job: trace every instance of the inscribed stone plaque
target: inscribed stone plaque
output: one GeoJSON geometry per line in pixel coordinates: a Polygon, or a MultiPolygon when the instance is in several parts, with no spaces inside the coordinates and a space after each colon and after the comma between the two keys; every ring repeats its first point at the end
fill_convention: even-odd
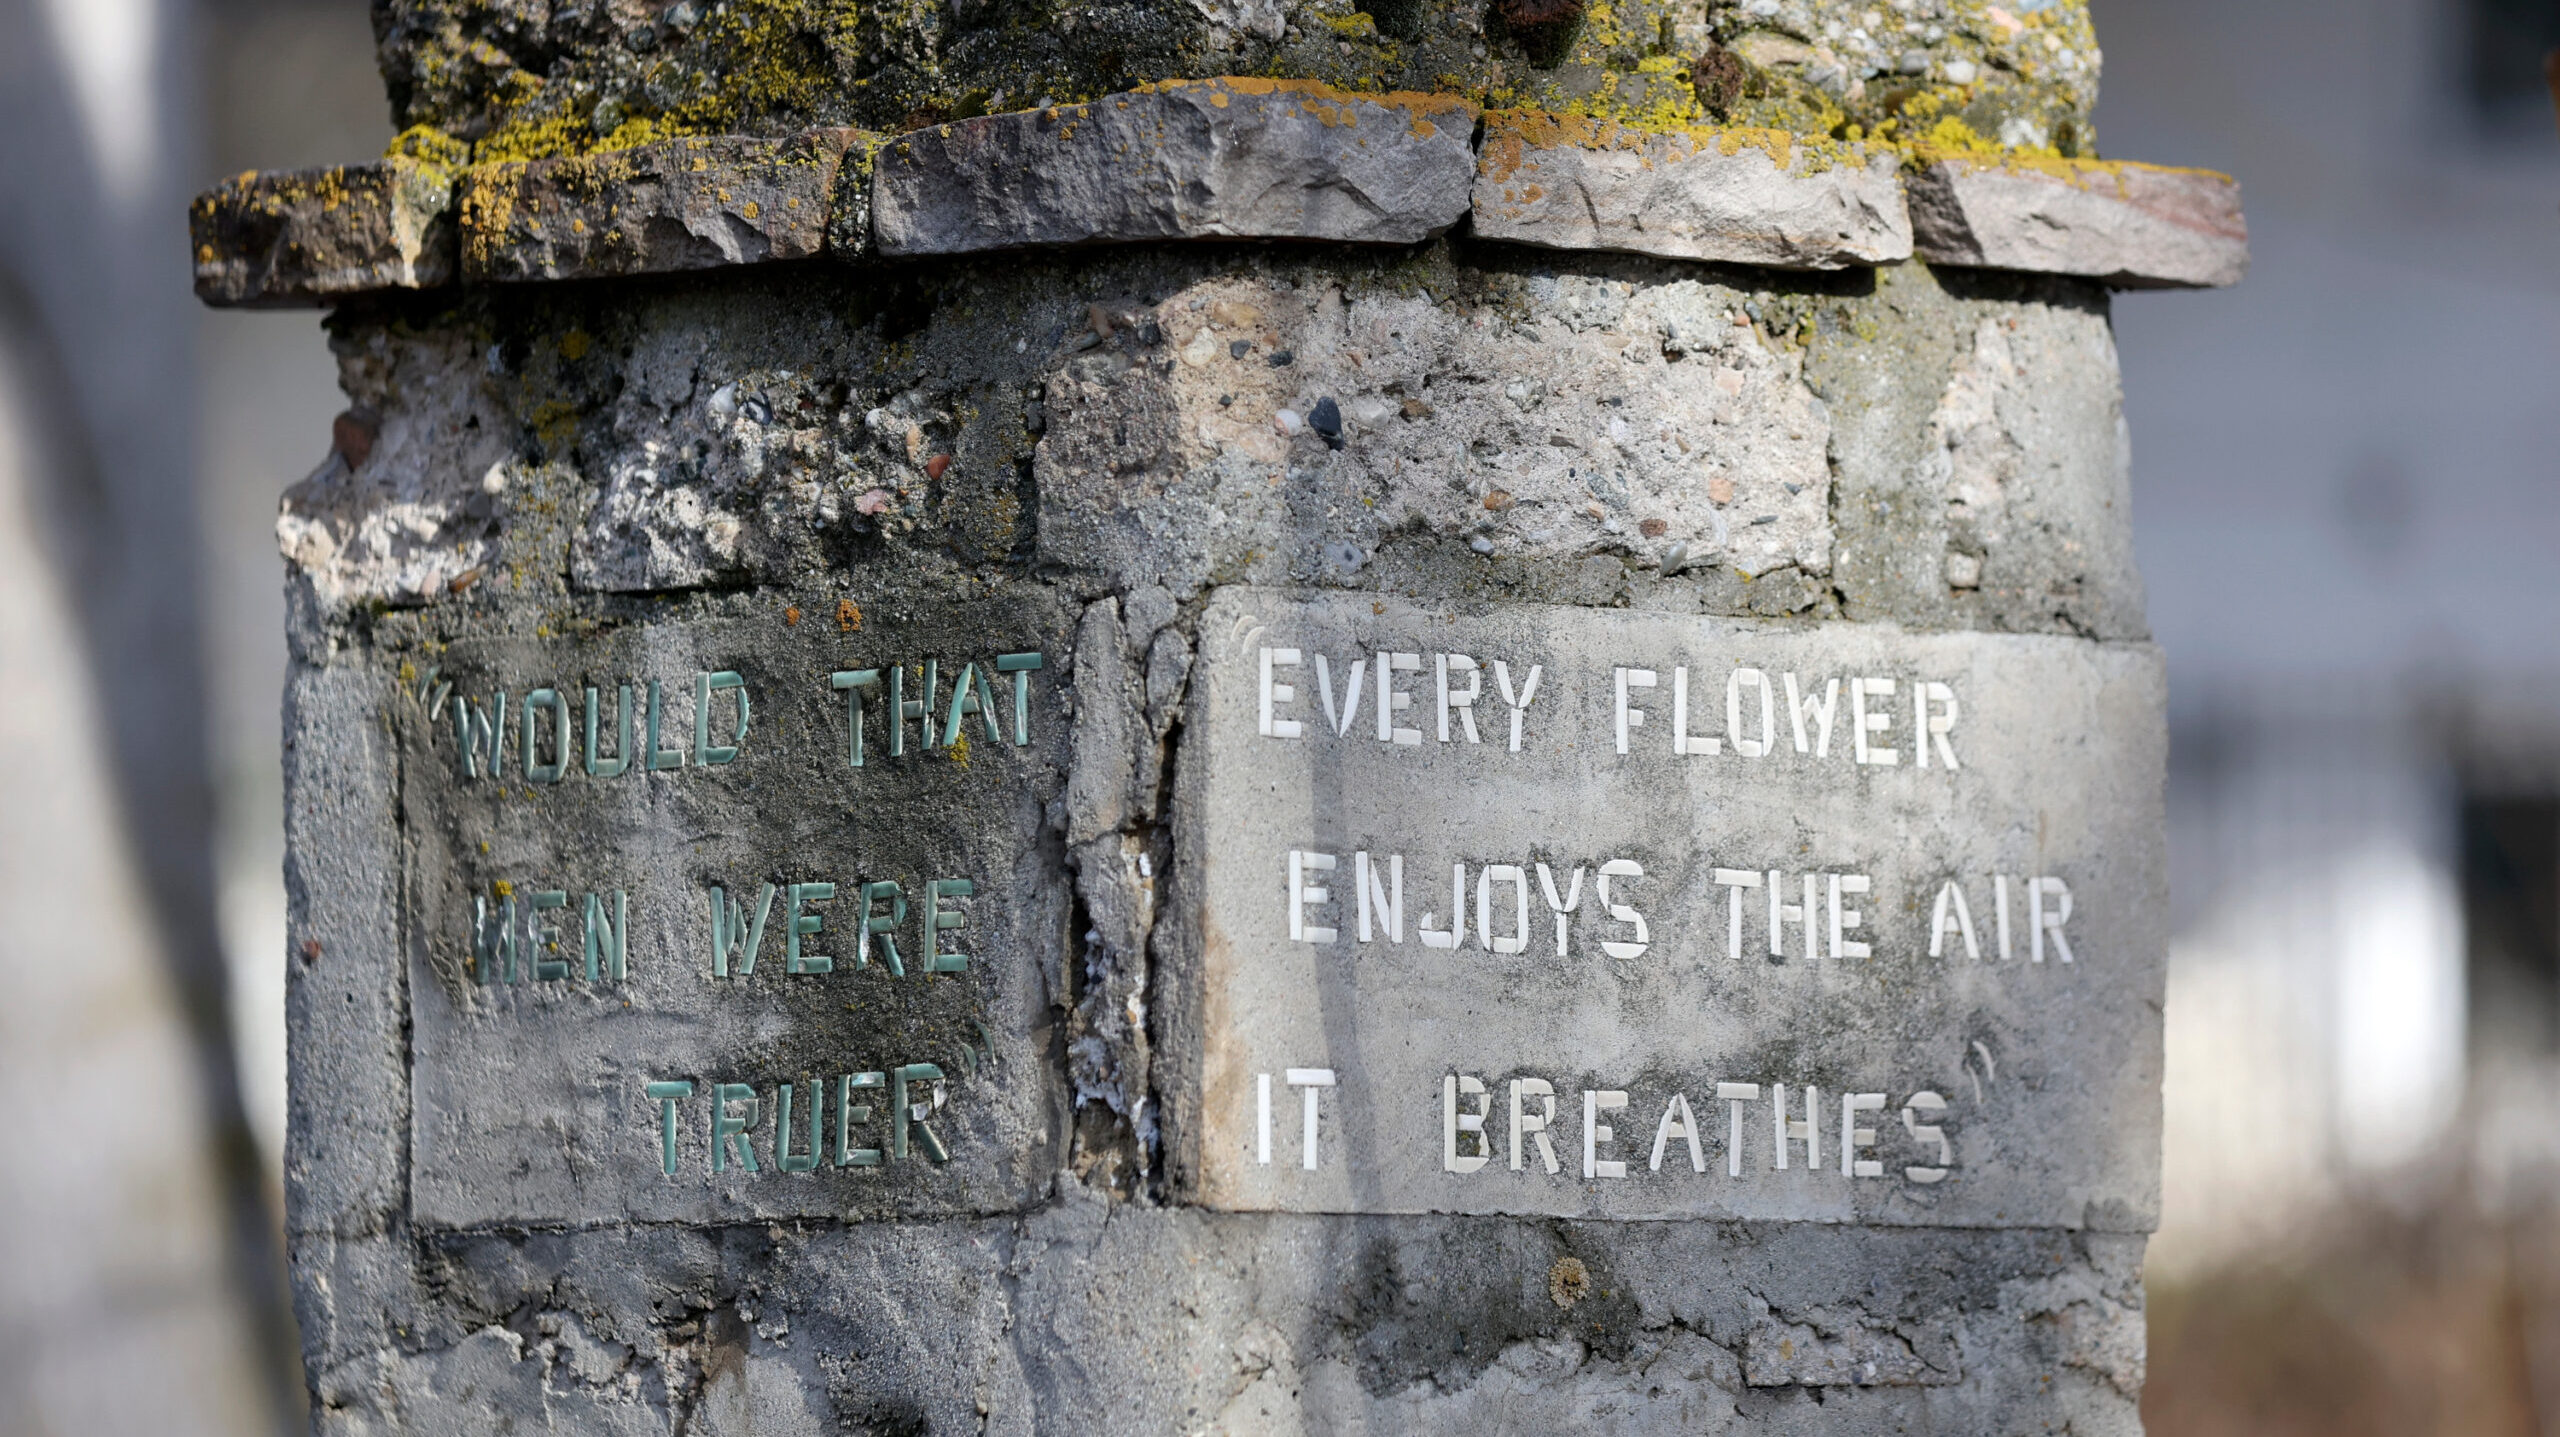
{"type": "Polygon", "coordinates": [[[1066,741],[1056,687],[1070,625],[1036,593],[1002,605],[863,617],[857,611],[636,627],[581,638],[465,640],[404,677],[402,794],[413,1040],[412,1192],[420,1221],[452,1225],[926,1214],[1014,1209],[1042,1191],[1055,1167],[1040,965],[1055,963],[1067,917],[1044,807],[1060,790],[1066,741]]]}
{"type": "Polygon", "coordinates": [[[1444,1211],[2144,1228],[2156,1208],[2164,892],[2160,664],[2148,645],[1531,606],[1482,613],[1228,588],[1202,618],[1183,824],[1199,896],[1199,1197],[1219,1208],[1303,1211],[1444,1211]]]}

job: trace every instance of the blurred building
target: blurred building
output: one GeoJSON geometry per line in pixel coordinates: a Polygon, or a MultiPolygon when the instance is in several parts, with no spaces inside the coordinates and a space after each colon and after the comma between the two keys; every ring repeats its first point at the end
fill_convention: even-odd
{"type": "Polygon", "coordinates": [[[2560,920],[2560,765],[2560,140],[2539,59],[2560,44],[2560,8],[2542,0],[2099,0],[2095,13],[2107,54],[2099,135],[2106,152],[2221,168],[2244,178],[2254,258],[2246,284],[2211,299],[2126,295],[2116,309],[2134,451],[2138,547],[2172,681],[2171,853],[2177,938],[2172,959],[2165,1226],[2154,1257],[2170,1277],[2278,1243],[2344,1201],[2540,1203],[2560,1170],[2560,920]]]}
{"type": "Polygon", "coordinates": [[[280,567],[271,534],[277,493],[324,452],[336,384],[316,315],[204,316],[190,293],[183,212],[189,197],[231,168],[366,158],[389,136],[362,0],[300,5],[133,0],[0,0],[0,404],[0,913],[0,1086],[12,1094],[20,1154],[0,1175],[0,1430],[12,1434],[265,1434],[300,1427],[302,1398],[276,1229],[282,1108],[284,934],[277,751],[283,659],[280,567]]]}
{"type": "Polygon", "coordinates": [[[200,168],[190,17],[150,0],[0,0],[0,354],[0,913],[0,1087],[11,1095],[18,1152],[0,1173],[0,1430],[25,1434],[271,1431],[290,1414],[290,1322],[282,1296],[269,1173],[242,1104],[218,911],[194,415],[193,319],[178,221],[200,168]]]}

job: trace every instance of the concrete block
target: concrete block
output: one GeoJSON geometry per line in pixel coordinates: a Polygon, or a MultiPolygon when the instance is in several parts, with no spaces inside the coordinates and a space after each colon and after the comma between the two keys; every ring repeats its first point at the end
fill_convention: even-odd
{"type": "Polygon", "coordinates": [[[286,693],[284,770],[287,836],[288,957],[258,955],[285,964],[290,1043],[289,1124],[283,1172],[292,1232],[353,1236],[383,1233],[395,1222],[406,1193],[407,995],[400,979],[402,939],[396,919],[401,844],[394,809],[397,758],[385,730],[386,711],[417,704],[417,687],[363,662],[316,665],[307,659],[294,665],[286,693]]]}
{"type": "Polygon", "coordinates": [[[1647,132],[1572,116],[1518,110],[1487,113],[1472,201],[1474,231],[1478,236],[1564,249],[1606,250],[1797,269],[1825,269],[1898,262],[1911,256],[1912,234],[1890,152],[1767,130],[1711,129],[1647,132]]]}
{"type": "Polygon", "coordinates": [[[1006,1210],[1036,1201],[1055,1165],[1054,1091],[1045,1068],[1048,983],[1069,902],[1044,816],[1064,787],[1068,733],[1057,685],[1074,619],[1044,591],[1024,589],[993,603],[919,602],[913,617],[875,617],[858,630],[771,619],[641,626],[587,639],[472,639],[444,649],[425,699],[397,707],[406,860],[403,957],[411,1010],[410,1200],[419,1226],[873,1216],[1006,1210]],[[898,1093],[926,1108],[912,1135],[898,1093]]]}
{"type": "Polygon", "coordinates": [[[463,271],[475,282],[573,279],[681,271],[815,256],[825,249],[843,161],[862,139],[856,130],[830,127],[780,139],[743,136],[688,138],[595,155],[483,167],[465,175],[460,198],[463,271]]]}
{"type": "Polygon", "coordinates": [[[1457,96],[1404,93],[1353,95],[1311,83],[1224,79],[1160,84],[1084,104],[962,120],[889,141],[879,155],[874,224],[880,250],[891,255],[947,254],[1034,246],[1192,238],[1310,239],[1393,244],[1415,243],[1447,229],[1466,211],[1475,107],[1457,96]]]}
{"type": "Polygon", "coordinates": [[[1809,628],[1528,604],[1493,612],[1229,587],[1208,603],[1177,832],[1198,936],[1199,1029],[1159,1044],[1159,1086],[1195,1081],[1201,1104],[1198,1201],[1217,1208],[1311,1212],[1487,1212],[2142,1230],[2155,1210],[2163,922],[2161,667],[2149,646],[1843,624],[1809,628]]]}
{"type": "Polygon", "coordinates": [[[456,273],[451,171],[415,160],[395,158],[368,164],[299,171],[243,174],[196,198],[188,212],[196,293],[206,304],[223,307],[319,307],[351,295],[382,289],[427,289],[449,283],[456,273]]]}
{"type": "Polygon", "coordinates": [[[2237,283],[2247,269],[2247,233],[2237,181],[2215,172],[2119,162],[1958,157],[1936,160],[1907,183],[1914,242],[1917,255],[1931,263],[2083,276],[2120,288],[2221,287],[2237,283]]]}

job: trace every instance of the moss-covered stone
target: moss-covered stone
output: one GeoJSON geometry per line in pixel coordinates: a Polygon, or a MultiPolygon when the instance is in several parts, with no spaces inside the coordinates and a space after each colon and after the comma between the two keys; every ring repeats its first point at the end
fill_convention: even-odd
{"type": "Polygon", "coordinates": [[[196,290],[202,301],[215,306],[269,307],[311,305],[372,290],[434,288],[454,278],[456,240],[452,212],[453,171],[441,165],[398,154],[373,164],[287,172],[247,172],[199,196],[190,207],[190,239],[196,290]]]}
{"type": "Polygon", "coordinates": [[[1896,138],[1951,117],[1996,144],[2086,154],[2099,59],[2084,0],[1891,0],[1599,0],[1523,39],[1492,9],[1432,0],[1132,0],[1092,7],[1059,0],[906,0],[867,7],[843,0],[684,0],[645,21],[606,7],[534,7],[491,0],[377,0],[382,63],[400,122],[470,143],[482,163],[627,148],[671,135],[788,133],[829,124],[896,132],[972,115],[1087,100],[1156,80],[1227,75],[1312,80],[1356,91],[1419,90],[1458,94],[1485,107],[1534,107],[1658,128],[1719,120],[1843,138],[1896,138]],[[1716,52],[1702,103],[1695,64],[1716,52]]]}

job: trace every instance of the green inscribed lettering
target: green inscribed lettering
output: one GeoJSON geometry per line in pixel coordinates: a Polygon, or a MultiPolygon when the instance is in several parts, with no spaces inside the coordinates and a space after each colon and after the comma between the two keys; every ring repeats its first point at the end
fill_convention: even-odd
{"type": "Polygon", "coordinates": [[[937,1164],[948,1161],[948,1151],[928,1123],[929,1099],[919,1100],[914,1097],[911,1084],[940,1082],[945,1075],[937,1065],[924,1063],[903,1065],[894,1071],[892,1095],[893,1113],[893,1154],[901,1159],[910,1156],[910,1139],[921,1145],[927,1158],[937,1164]]]}
{"type": "Polygon", "coordinates": [[[949,706],[941,744],[948,749],[960,740],[963,719],[970,713],[978,714],[990,740],[1001,743],[1003,735],[991,701],[982,701],[981,693],[986,687],[975,662],[965,665],[955,683],[953,697],[949,706]]]}
{"type": "Polygon", "coordinates": [[[697,674],[695,689],[693,763],[697,766],[724,764],[734,761],[747,732],[750,719],[750,704],[742,676],[732,670],[697,674]],[[730,743],[716,746],[709,743],[711,696],[720,690],[735,690],[737,694],[736,720],[730,743]]]}
{"type": "Polygon", "coordinates": [[[1014,745],[1021,746],[1028,744],[1028,711],[1029,673],[1043,667],[1042,656],[1036,652],[999,655],[995,662],[997,672],[1013,674],[1014,719],[1014,745]]]}
{"type": "Polygon", "coordinates": [[[522,711],[520,748],[525,777],[529,782],[556,783],[566,774],[571,750],[569,709],[566,699],[555,689],[541,688],[528,693],[522,711]],[[549,708],[554,715],[554,761],[546,765],[538,762],[538,740],[541,735],[536,720],[537,710],[549,708]]]}
{"type": "Polygon", "coordinates": [[[791,884],[788,889],[786,935],[786,974],[823,974],[833,971],[832,957],[826,955],[802,953],[802,937],[819,933],[823,925],[823,914],[802,912],[804,903],[831,901],[835,896],[835,885],[830,882],[791,884]]]}
{"type": "Polygon", "coordinates": [[[453,711],[457,745],[464,778],[496,777],[500,770],[505,722],[509,708],[509,695],[501,689],[489,705],[475,705],[466,697],[455,695],[453,711]]]}
{"type": "Polygon", "coordinates": [[[562,890],[545,890],[534,893],[530,900],[526,938],[531,954],[534,981],[566,981],[570,975],[570,966],[565,958],[544,955],[558,953],[560,935],[557,927],[545,925],[542,915],[546,912],[566,909],[568,895],[562,890]]]}
{"type": "Polygon", "coordinates": [[[608,917],[602,895],[591,893],[585,895],[583,916],[584,942],[584,977],[592,985],[599,980],[600,960],[604,973],[617,983],[627,978],[627,946],[629,933],[626,892],[617,889],[612,896],[612,909],[608,917]]]}
{"type": "Polygon", "coordinates": [[[969,878],[930,880],[927,885],[927,906],[928,972],[953,973],[966,971],[969,955],[956,951],[945,953],[939,947],[939,936],[942,932],[959,928],[967,921],[967,914],[942,907],[944,897],[968,897],[974,895],[974,883],[969,878]]]}
{"type": "Polygon", "coordinates": [[[880,673],[876,668],[856,671],[840,671],[831,675],[831,688],[848,693],[850,732],[849,761],[852,768],[864,767],[864,719],[861,691],[878,687],[880,673]]]}
{"type": "Polygon", "coordinates": [[[882,1089],[886,1083],[886,1073],[877,1071],[843,1075],[839,1082],[835,1166],[869,1167],[882,1165],[882,1154],[878,1148],[853,1148],[850,1144],[850,1128],[853,1123],[870,1121],[874,1112],[868,1104],[857,1105],[852,1101],[855,1089],[882,1089]]]}
{"type": "Polygon", "coordinates": [[[686,757],[682,750],[665,750],[660,747],[663,712],[663,683],[653,679],[649,684],[646,723],[646,770],[655,771],[685,767],[686,757]]]}
{"type": "Polygon", "coordinates": [[[903,977],[906,971],[895,940],[894,929],[906,920],[908,906],[901,887],[896,881],[882,880],[862,883],[862,928],[857,966],[867,966],[870,960],[871,943],[875,934],[880,942],[884,965],[892,976],[903,977]],[[877,912],[877,904],[884,900],[892,906],[887,914],[877,912]]]}
{"type": "Polygon", "coordinates": [[[911,719],[918,723],[920,737],[927,748],[934,747],[935,733],[932,711],[938,686],[938,661],[929,659],[922,664],[922,695],[919,700],[905,697],[907,665],[893,665],[890,671],[889,714],[892,720],[890,752],[893,757],[905,754],[906,724],[911,719]]]}
{"type": "Polygon", "coordinates": [[[661,1108],[663,1171],[670,1176],[676,1174],[678,1143],[676,1103],[693,1095],[694,1085],[690,1080],[649,1081],[644,1088],[649,1098],[659,1101],[661,1108]]]}
{"type": "Polygon", "coordinates": [[[818,1167],[821,1148],[820,1124],[821,1096],[815,1084],[806,1085],[810,1096],[807,1112],[807,1141],[801,1154],[791,1152],[791,1134],[795,1096],[793,1084],[780,1084],[775,1145],[777,1167],[784,1172],[810,1172],[818,1167]]]}
{"type": "Polygon", "coordinates": [[[628,683],[618,686],[618,722],[614,756],[609,759],[602,757],[599,750],[599,690],[593,686],[585,688],[585,734],[584,769],[591,777],[615,777],[628,770],[631,759],[633,693],[628,683]]]}
{"type": "Polygon", "coordinates": [[[757,953],[775,892],[775,885],[768,882],[761,886],[751,926],[744,903],[729,900],[724,889],[716,885],[711,888],[712,920],[713,977],[731,976],[732,958],[737,959],[737,971],[740,976],[752,974],[757,953]]]}
{"type": "Polygon", "coordinates": [[[714,1172],[726,1171],[732,1152],[737,1155],[738,1165],[750,1172],[760,1171],[748,1135],[761,1119],[761,1103],[753,1088],[747,1084],[725,1083],[717,1086],[715,1092],[712,1168],[714,1172]],[[733,1105],[744,1104],[744,1114],[733,1112],[733,1105]]]}
{"type": "Polygon", "coordinates": [[[498,982],[510,983],[516,981],[516,907],[512,894],[500,900],[500,906],[493,912],[488,898],[474,894],[473,947],[474,978],[482,985],[498,982]]]}

